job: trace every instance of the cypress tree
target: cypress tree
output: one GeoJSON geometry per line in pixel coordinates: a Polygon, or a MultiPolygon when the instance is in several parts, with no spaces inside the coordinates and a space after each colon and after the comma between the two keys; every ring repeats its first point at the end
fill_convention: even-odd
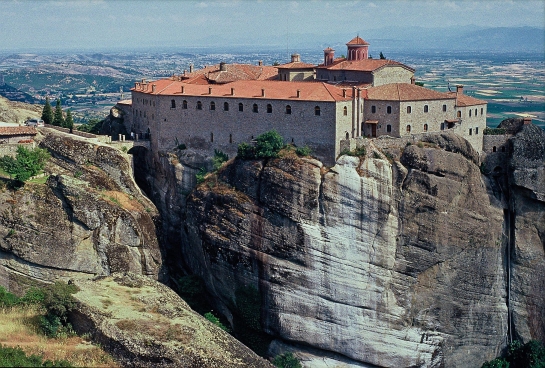
{"type": "Polygon", "coordinates": [[[60,99],[57,98],[53,121],[52,124],[58,126],[64,126],[64,122],[63,113],[62,111],[60,99]]]}
{"type": "Polygon", "coordinates": [[[64,120],[64,127],[70,129],[70,133],[72,133],[73,127],[74,124],[72,115],[70,110],[67,110],[65,122],[64,120]]]}
{"type": "Polygon", "coordinates": [[[46,97],[46,101],[44,106],[43,109],[41,118],[44,122],[46,124],[52,124],[53,120],[53,113],[51,105],[48,97],[46,97]]]}
{"type": "Polygon", "coordinates": [[[386,59],[382,52],[380,52],[379,58],[382,59],[386,59]]]}

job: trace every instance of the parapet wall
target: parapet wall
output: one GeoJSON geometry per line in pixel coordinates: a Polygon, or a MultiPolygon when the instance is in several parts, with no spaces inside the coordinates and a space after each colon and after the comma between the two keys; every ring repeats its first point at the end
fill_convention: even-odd
{"type": "Polygon", "coordinates": [[[483,140],[483,152],[487,153],[500,152],[507,152],[507,143],[509,139],[513,135],[507,134],[501,135],[484,135],[483,140]]]}

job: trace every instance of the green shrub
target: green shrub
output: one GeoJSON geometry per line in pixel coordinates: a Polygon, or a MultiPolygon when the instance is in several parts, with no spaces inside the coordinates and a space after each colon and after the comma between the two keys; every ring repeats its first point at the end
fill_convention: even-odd
{"type": "Polygon", "coordinates": [[[242,143],[238,145],[237,153],[237,157],[241,158],[242,159],[254,159],[255,157],[255,148],[247,143],[242,143]]]}
{"type": "Polygon", "coordinates": [[[223,330],[227,332],[229,332],[230,331],[228,327],[227,327],[222,323],[221,322],[219,318],[215,316],[212,312],[208,312],[204,314],[204,317],[209,321],[219,327],[223,330]]]}
{"type": "Polygon", "coordinates": [[[182,150],[186,150],[187,148],[185,144],[183,143],[177,145],[177,149],[182,150]]]}
{"type": "Polygon", "coordinates": [[[484,363],[480,368],[545,368],[545,348],[542,342],[535,340],[531,340],[524,344],[517,340],[514,340],[508,347],[505,354],[505,357],[499,357],[491,361],[484,363]]]}
{"type": "Polygon", "coordinates": [[[25,294],[19,301],[20,304],[28,305],[33,304],[42,304],[44,303],[45,293],[43,289],[32,287],[25,294]]]}
{"type": "Polygon", "coordinates": [[[483,130],[483,134],[486,135],[503,135],[507,132],[505,128],[488,128],[488,127],[483,130]]]}
{"type": "Polygon", "coordinates": [[[302,368],[302,366],[298,359],[291,353],[284,353],[286,354],[282,354],[275,357],[272,362],[275,367],[282,368],[302,368]]]}
{"type": "Polygon", "coordinates": [[[45,335],[51,337],[55,337],[59,335],[73,335],[74,333],[71,325],[67,321],[68,312],[74,309],[78,305],[72,294],[78,291],[77,286],[58,281],[53,284],[45,287],[44,292],[43,304],[47,311],[47,314],[40,319],[40,325],[45,335]]]}
{"type": "Polygon", "coordinates": [[[341,151],[340,155],[356,156],[358,157],[365,156],[366,154],[366,150],[365,146],[360,146],[362,147],[358,147],[351,151],[347,149],[345,149],[342,151],[341,151]]]}
{"type": "Polygon", "coordinates": [[[33,176],[38,174],[45,166],[50,156],[47,150],[39,148],[28,149],[23,146],[18,146],[16,153],[16,157],[6,156],[0,157],[0,167],[13,178],[17,181],[24,182],[33,176]]]}
{"type": "Polygon", "coordinates": [[[257,137],[255,147],[252,146],[246,143],[239,144],[237,152],[237,156],[242,159],[269,158],[273,158],[278,157],[278,153],[284,146],[283,137],[274,130],[262,134],[257,137]]]}
{"type": "Polygon", "coordinates": [[[305,145],[304,147],[298,147],[296,150],[296,154],[300,156],[310,156],[312,152],[311,148],[305,145]]]}
{"type": "Polygon", "coordinates": [[[54,361],[47,360],[43,362],[43,358],[37,355],[33,355],[27,356],[23,350],[19,347],[15,347],[15,348],[4,346],[0,344],[0,367],[70,367],[72,366],[69,362],[64,360],[54,361]]]}
{"type": "Polygon", "coordinates": [[[197,184],[200,184],[204,182],[205,181],[205,177],[207,173],[206,169],[205,167],[201,167],[198,172],[197,171],[196,178],[197,184]]]}
{"type": "Polygon", "coordinates": [[[19,298],[15,295],[7,291],[6,290],[3,286],[0,286],[0,307],[11,307],[17,305],[19,302],[19,298]]]}
{"type": "Polygon", "coordinates": [[[224,162],[228,161],[229,158],[228,155],[221,151],[215,149],[214,152],[213,162],[214,170],[218,170],[222,165],[224,162]]]}

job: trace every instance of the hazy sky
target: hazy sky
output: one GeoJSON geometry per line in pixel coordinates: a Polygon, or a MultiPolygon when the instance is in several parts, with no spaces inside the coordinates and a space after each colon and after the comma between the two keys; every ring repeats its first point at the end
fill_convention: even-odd
{"type": "Polygon", "coordinates": [[[290,38],[294,40],[304,34],[315,34],[358,33],[365,39],[365,30],[402,26],[443,27],[476,25],[485,27],[526,26],[545,27],[545,1],[512,0],[492,1],[439,0],[435,1],[382,0],[368,1],[272,1],[268,0],[256,1],[243,0],[233,1],[148,1],[80,0],[60,1],[0,0],[0,50],[42,48],[50,49],[63,48],[99,48],[167,46],[210,46],[226,41],[241,44],[255,42],[256,38],[265,44],[274,44],[290,38]]]}

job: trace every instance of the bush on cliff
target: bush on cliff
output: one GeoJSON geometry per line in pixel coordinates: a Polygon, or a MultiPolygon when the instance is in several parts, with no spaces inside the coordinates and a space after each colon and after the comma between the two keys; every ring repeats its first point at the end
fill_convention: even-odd
{"type": "Polygon", "coordinates": [[[275,367],[282,368],[302,368],[302,366],[298,359],[291,353],[284,353],[286,354],[282,354],[275,357],[272,362],[275,367]]]}
{"type": "Polygon", "coordinates": [[[43,362],[43,358],[37,355],[31,355],[27,356],[21,348],[17,347],[14,348],[0,345],[0,367],[69,367],[73,366],[69,362],[64,360],[54,361],[47,360],[43,362]]]}
{"type": "Polygon", "coordinates": [[[278,152],[284,147],[284,141],[282,136],[274,130],[272,130],[257,136],[255,146],[252,146],[246,143],[243,143],[238,146],[237,157],[244,159],[250,159],[273,158],[278,157],[278,152]]]}
{"type": "Polygon", "coordinates": [[[44,333],[50,337],[55,337],[59,335],[68,335],[73,334],[71,325],[67,322],[68,312],[74,309],[78,305],[72,294],[78,291],[78,289],[75,285],[67,284],[63,282],[55,282],[55,283],[44,288],[44,299],[43,303],[48,313],[40,319],[40,325],[44,333]]]}
{"type": "Polygon", "coordinates": [[[545,368],[545,347],[542,342],[535,340],[531,340],[524,344],[519,341],[514,341],[508,346],[505,357],[499,357],[491,361],[484,363],[481,368],[545,368]]]}
{"type": "Polygon", "coordinates": [[[28,149],[23,146],[18,146],[16,153],[16,157],[6,156],[0,157],[0,167],[14,179],[22,183],[26,181],[33,176],[38,174],[45,166],[50,156],[47,150],[39,148],[28,149]]]}

